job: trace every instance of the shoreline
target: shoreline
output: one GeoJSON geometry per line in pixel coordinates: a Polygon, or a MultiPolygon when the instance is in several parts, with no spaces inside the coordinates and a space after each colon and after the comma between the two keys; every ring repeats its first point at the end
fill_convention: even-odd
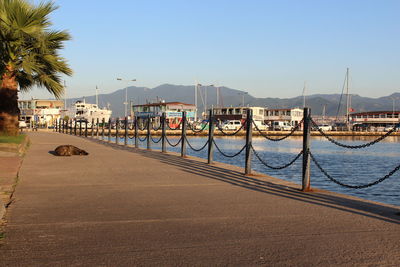
{"type": "MultiPolygon", "coordinates": [[[[379,137],[384,135],[388,132],[367,132],[345,131],[330,131],[325,134],[331,136],[356,137],[379,137]]],[[[280,137],[288,135],[291,131],[263,131],[261,133],[253,129],[253,136],[257,137],[263,135],[280,137]]],[[[208,130],[203,130],[205,131],[198,133],[187,129],[186,134],[188,136],[208,136],[208,130]]],[[[179,136],[182,134],[182,130],[167,130],[166,133],[168,135],[175,136],[179,136]]],[[[214,130],[214,136],[230,136],[224,134],[218,130],[214,130]]],[[[233,136],[246,136],[246,130],[242,130],[238,132],[233,136]]],[[[303,130],[293,132],[291,136],[303,136],[303,130]]],[[[161,130],[156,131],[152,130],[151,133],[152,136],[161,136],[161,130]]],[[[318,131],[311,131],[311,136],[324,136],[318,131]]],[[[141,137],[147,135],[147,131],[143,130],[138,132],[141,137]]],[[[118,133],[121,138],[125,136],[124,130],[119,130],[118,133]]],[[[394,132],[389,135],[392,136],[400,136],[400,132],[394,132]]],[[[38,129],[41,131],[54,132],[53,129],[38,129]]],[[[128,135],[132,137],[134,134],[134,130],[129,130],[128,135]]],[[[115,137],[116,131],[114,128],[111,132],[111,136],[115,137]]],[[[88,137],[91,137],[91,129],[88,129],[88,137]]],[[[108,130],[105,130],[104,136],[107,137],[108,135],[108,130]]],[[[234,133],[234,131],[225,131],[229,134],[234,133]]],[[[82,136],[84,136],[85,132],[82,128],[82,136]]],[[[101,136],[101,130],[100,128],[98,136],[101,136]]],[[[77,136],[79,136],[79,129],[77,129],[77,136]]],[[[96,130],[94,130],[94,138],[96,135],[96,130]]],[[[30,132],[30,130],[25,130],[26,132],[30,132]]],[[[69,129],[68,132],[69,135],[69,129]]]]}

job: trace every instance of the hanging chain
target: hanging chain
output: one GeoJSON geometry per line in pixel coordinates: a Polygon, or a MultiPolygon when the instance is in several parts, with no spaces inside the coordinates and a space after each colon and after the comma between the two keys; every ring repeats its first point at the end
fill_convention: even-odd
{"type": "Polygon", "coordinates": [[[397,166],[391,171],[386,175],[379,179],[373,182],[367,184],[361,185],[349,185],[341,182],[329,175],[326,170],[324,170],[315,158],[313,154],[310,151],[309,154],[312,160],[320,171],[330,180],[335,183],[344,187],[356,189],[361,189],[373,186],[382,182],[393,175],[396,172],[400,169],[400,164],[397,166]]]}
{"type": "Polygon", "coordinates": [[[290,166],[295,163],[303,153],[303,150],[301,150],[299,154],[292,160],[288,163],[284,165],[280,166],[274,166],[270,165],[263,160],[258,153],[251,144],[251,148],[254,153],[254,154],[256,157],[262,164],[271,169],[278,170],[286,168],[290,166]]]}

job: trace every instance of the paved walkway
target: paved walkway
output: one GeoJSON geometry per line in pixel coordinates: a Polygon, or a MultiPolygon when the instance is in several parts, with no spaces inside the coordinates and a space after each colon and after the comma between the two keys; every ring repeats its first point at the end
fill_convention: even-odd
{"type": "Polygon", "coordinates": [[[392,207],[326,192],[302,193],[290,184],[273,178],[258,176],[246,177],[241,174],[239,169],[220,164],[209,166],[199,159],[182,159],[174,155],[120,148],[77,137],[54,133],[38,133],[29,133],[32,144],[20,171],[20,180],[15,193],[16,200],[10,207],[7,217],[6,237],[0,249],[0,266],[203,266],[230,265],[245,266],[254,265],[279,266],[397,266],[400,261],[400,218],[392,207]],[[73,144],[90,152],[90,156],[57,157],[48,152],[60,144],[73,144]]]}

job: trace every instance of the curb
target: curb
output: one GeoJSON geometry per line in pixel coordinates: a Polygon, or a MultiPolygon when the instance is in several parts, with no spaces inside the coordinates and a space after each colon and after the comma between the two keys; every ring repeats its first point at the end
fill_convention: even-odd
{"type": "Polygon", "coordinates": [[[17,181],[18,181],[19,170],[22,164],[22,160],[27,151],[30,144],[29,136],[26,136],[21,144],[0,144],[0,151],[15,153],[21,160],[19,164],[18,169],[14,175],[8,179],[7,178],[8,183],[0,185],[0,222],[4,217],[8,207],[12,201],[12,197],[14,193],[17,181]]]}

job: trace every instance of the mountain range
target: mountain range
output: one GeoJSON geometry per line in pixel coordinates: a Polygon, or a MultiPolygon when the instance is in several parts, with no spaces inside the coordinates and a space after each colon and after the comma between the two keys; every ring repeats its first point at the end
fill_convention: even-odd
{"type": "MultiPolygon", "coordinates": [[[[142,104],[164,100],[168,102],[176,101],[185,103],[194,104],[194,96],[195,86],[165,84],[152,88],[131,86],[108,94],[102,94],[98,95],[100,108],[108,105],[113,112],[113,116],[124,116],[125,110],[124,103],[126,92],[128,96],[128,102],[135,104],[142,104]]],[[[227,106],[240,106],[244,103],[245,106],[254,106],[267,107],[272,109],[279,108],[286,108],[303,107],[303,96],[299,96],[291,98],[257,98],[243,91],[220,86],[220,104],[227,106]]],[[[312,114],[321,115],[325,106],[325,114],[328,116],[336,116],[339,108],[339,115],[344,115],[346,108],[346,95],[336,94],[315,94],[306,96],[306,106],[310,107],[312,114]]],[[[374,111],[392,111],[394,105],[400,105],[400,93],[393,93],[392,95],[376,98],[363,97],[356,94],[351,94],[351,107],[355,112],[374,111]]],[[[208,108],[217,104],[216,87],[200,87],[198,91],[198,108],[199,112],[203,111],[205,102],[208,108]],[[207,91],[207,97],[205,97],[205,91],[207,91]]],[[[85,97],[85,101],[91,103],[95,103],[95,95],[85,97]]],[[[82,98],[67,99],[69,104],[82,99],[82,98]]]]}

